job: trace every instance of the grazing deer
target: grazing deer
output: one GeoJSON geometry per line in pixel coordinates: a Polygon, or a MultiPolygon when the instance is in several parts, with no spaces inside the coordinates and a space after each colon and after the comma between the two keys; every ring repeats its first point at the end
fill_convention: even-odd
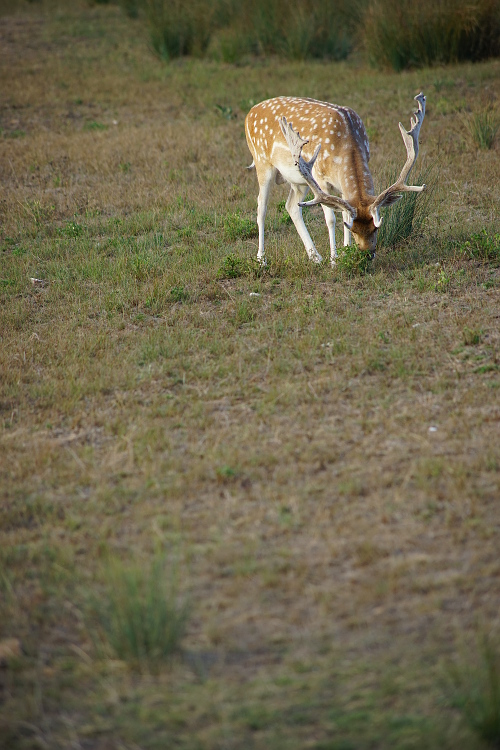
{"type": "Polygon", "coordinates": [[[249,169],[256,168],[259,185],[258,208],[259,247],[257,259],[265,264],[264,237],[264,223],[270,189],[273,179],[278,183],[289,182],[291,187],[286,207],[303,242],[310,259],[318,263],[322,260],[303,221],[302,206],[322,205],[329,234],[332,266],[337,256],[335,240],[335,210],[342,211],[344,223],[344,245],[350,244],[352,234],[359,247],[370,252],[373,256],[377,240],[377,232],[382,222],[379,209],[394,203],[401,198],[404,191],[423,191],[426,186],[408,186],[406,181],[418,155],[418,136],[425,114],[426,97],[421,93],[415,97],[419,108],[411,119],[411,128],[408,133],[400,122],[399,127],[406,147],[407,161],[397,181],[378,196],[374,196],[374,184],[368,165],[370,155],[368,138],[362,120],[352,109],[306,98],[280,97],[268,100],[254,106],[247,115],[245,122],[246,139],[254,161],[249,169]],[[309,188],[313,191],[313,200],[302,202],[309,188]],[[331,195],[333,189],[338,190],[343,197],[331,195]]]}

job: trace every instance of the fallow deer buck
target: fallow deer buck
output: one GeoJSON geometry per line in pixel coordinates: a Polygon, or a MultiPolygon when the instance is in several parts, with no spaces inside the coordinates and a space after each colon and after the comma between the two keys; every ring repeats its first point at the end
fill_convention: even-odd
{"type": "Polygon", "coordinates": [[[271,184],[274,180],[279,184],[287,181],[291,187],[286,203],[286,207],[303,242],[310,259],[318,263],[322,260],[303,221],[301,206],[322,205],[329,234],[332,266],[337,256],[335,237],[335,210],[342,211],[344,223],[344,245],[350,244],[352,234],[360,249],[369,251],[373,257],[377,239],[377,231],[383,221],[379,210],[396,202],[407,191],[421,192],[426,186],[408,186],[406,181],[418,155],[418,136],[425,114],[426,97],[421,93],[415,97],[419,108],[411,119],[411,128],[408,133],[400,122],[399,126],[407,152],[406,163],[397,181],[378,196],[374,196],[374,184],[368,165],[370,155],[368,138],[362,120],[352,109],[306,98],[279,97],[262,102],[251,109],[245,120],[246,139],[254,161],[248,169],[256,168],[259,185],[258,208],[259,247],[257,259],[265,264],[264,237],[264,223],[271,184]],[[313,200],[302,202],[309,188],[313,191],[313,200]],[[333,189],[338,190],[342,197],[329,194],[333,189]]]}

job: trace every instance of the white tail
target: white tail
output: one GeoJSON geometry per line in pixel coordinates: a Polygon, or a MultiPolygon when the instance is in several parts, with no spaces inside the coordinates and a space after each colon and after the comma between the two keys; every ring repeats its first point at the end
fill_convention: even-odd
{"type": "Polygon", "coordinates": [[[425,114],[425,97],[422,93],[417,96],[418,110],[412,118],[412,129],[408,132],[399,124],[407,152],[407,161],[397,181],[378,196],[374,196],[373,180],[369,168],[369,144],[365,128],[361,119],[352,109],[310,99],[280,97],[257,104],[248,114],[245,123],[246,136],[259,182],[258,212],[259,242],[258,260],[265,263],[264,244],[264,223],[270,189],[273,180],[289,182],[291,187],[286,206],[310,258],[317,263],[321,260],[302,218],[301,206],[321,203],[329,232],[332,265],[336,257],[334,210],[342,210],[344,222],[344,245],[350,244],[352,234],[360,247],[373,253],[376,246],[378,228],[382,221],[379,211],[381,207],[391,205],[406,191],[422,191],[426,186],[407,186],[406,181],[418,155],[418,136],[425,114]],[[313,191],[314,199],[306,203],[302,200],[309,188],[313,191]],[[330,194],[335,188],[342,197],[330,194]]]}

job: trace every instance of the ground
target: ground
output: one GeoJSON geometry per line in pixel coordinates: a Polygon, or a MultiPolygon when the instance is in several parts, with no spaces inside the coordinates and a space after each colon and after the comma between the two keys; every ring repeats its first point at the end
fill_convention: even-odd
{"type": "MultiPolygon", "coordinates": [[[[0,397],[0,638],[19,638],[24,652],[0,670],[0,745],[9,748],[390,748],[481,748],[446,694],[447,665],[473,652],[481,632],[497,634],[500,623],[499,272],[497,264],[469,251],[472,236],[494,243],[500,199],[498,146],[480,151],[468,137],[467,116],[499,100],[500,61],[413,71],[397,75],[370,70],[356,57],[346,63],[294,63],[272,59],[238,66],[197,59],[164,64],[148,48],[147,30],[110,5],[78,6],[55,13],[35,4],[1,17],[0,34],[0,217],[1,264],[0,397]],[[433,203],[423,230],[395,249],[380,248],[368,275],[351,277],[327,265],[312,265],[281,207],[287,191],[276,186],[267,220],[267,269],[257,268],[255,227],[257,187],[244,137],[243,118],[254,102],[276,95],[310,96],[354,107],[368,128],[376,184],[405,162],[397,121],[408,125],[416,92],[428,95],[419,161],[431,169],[433,203]],[[183,653],[171,664],[141,671],[97,647],[89,599],[104,596],[109,558],[146,565],[161,552],[176,572],[180,597],[190,603],[183,653]]],[[[328,258],[328,233],[319,207],[306,217],[320,254],[328,258]]]]}

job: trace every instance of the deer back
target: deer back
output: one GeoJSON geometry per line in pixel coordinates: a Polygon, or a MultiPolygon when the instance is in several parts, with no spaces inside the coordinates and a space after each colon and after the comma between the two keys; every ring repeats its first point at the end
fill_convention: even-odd
{"type": "Polygon", "coordinates": [[[369,142],[364,125],[360,117],[350,108],[306,98],[278,97],[263,102],[253,107],[248,114],[245,123],[246,138],[257,169],[267,169],[274,166],[289,182],[300,184],[305,183],[294,163],[280,125],[283,115],[307,143],[302,147],[305,160],[311,159],[317,146],[322,145],[314,165],[314,176],[326,189],[334,188],[340,191],[345,198],[354,204],[361,202],[368,195],[373,195],[373,181],[368,167],[369,155],[369,142]]]}

